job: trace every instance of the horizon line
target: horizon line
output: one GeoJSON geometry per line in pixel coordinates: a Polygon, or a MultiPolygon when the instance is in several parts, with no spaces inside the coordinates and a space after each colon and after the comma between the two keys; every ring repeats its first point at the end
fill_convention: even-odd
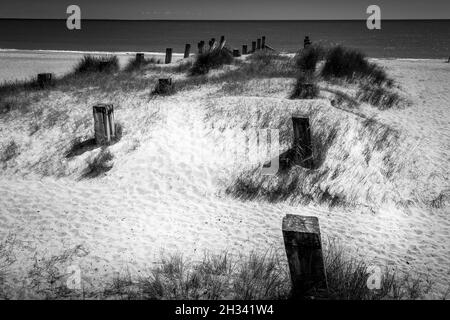
{"type": "MultiPolygon", "coordinates": [[[[285,22],[308,21],[366,21],[366,19],[113,19],[91,18],[82,18],[82,20],[93,21],[144,21],[142,22],[151,21],[179,21],[202,22],[208,22],[212,21],[221,22],[285,22]]],[[[450,20],[450,18],[393,18],[389,19],[382,19],[382,21],[446,21],[450,20]]],[[[67,20],[67,18],[1,18],[0,16],[0,20],[56,20],[54,21],[63,20],[67,20]]]]}

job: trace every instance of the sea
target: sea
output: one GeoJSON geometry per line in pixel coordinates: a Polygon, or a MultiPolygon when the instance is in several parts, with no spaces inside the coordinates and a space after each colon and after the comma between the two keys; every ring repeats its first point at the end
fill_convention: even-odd
{"type": "Polygon", "coordinates": [[[279,51],[292,53],[298,51],[303,45],[304,36],[309,36],[312,42],[326,45],[337,44],[357,48],[373,58],[412,58],[416,59],[437,58],[448,58],[450,54],[450,20],[381,20],[381,30],[368,30],[365,20],[337,21],[165,21],[81,20],[81,30],[67,30],[66,20],[27,20],[5,19],[0,21],[0,49],[74,51],[129,52],[164,52],[166,48],[173,48],[173,52],[183,52],[186,43],[190,43],[194,52],[197,47],[197,43],[203,39],[207,43],[209,39],[225,36],[229,47],[241,49],[244,43],[251,47],[251,42],[265,35],[267,44],[279,51]]]}

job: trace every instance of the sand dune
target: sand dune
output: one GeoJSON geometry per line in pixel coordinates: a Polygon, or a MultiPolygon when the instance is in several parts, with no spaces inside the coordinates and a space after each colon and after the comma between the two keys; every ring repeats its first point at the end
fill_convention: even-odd
{"type": "MultiPolygon", "coordinates": [[[[51,254],[81,244],[89,250],[89,254],[77,259],[84,276],[98,284],[115,272],[128,268],[136,272],[145,272],[157,258],[162,250],[200,257],[205,250],[216,252],[227,250],[232,254],[270,249],[284,250],[280,221],[286,213],[319,216],[323,237],[338,239],[354,254],[376,264],[388,265],[406,272],[414,270],[430,276],[437,284],[432,294],[439,295],[447,289],[450,272],[450,225],[448,205],[435,209],[422,205],[441,193],[449,197],[450,126],[449,95],[447,85],[450,81],[449,65],[436,60],[422,61],[379,60],[399,83],[412,102],[410,107],[380,112],[366,105],[362,112],[376,115],[377,120],[396,128],[403,138],[398,151],[405,159],[401,164],[398,183],[393,187],[374,180],[361,181],[357,188],[379,190],[381,195],[396,190],[400,196],[412,201],[402,208],[389,203],[379,206],[375,212],[356,209],[331,208],[313,204],[305,206],[261,201],[242,201],[225,194],[224,190],[233,176],[252,165],[235,159],[232,148],[221,148],[226,142],[223,133],[204,119],[210,104],[230,106],[237,101],[244,107],[255,105],[269,106],[275,104],[288,106],[292,104],[301,109],[322,108],[322,112],[358,121],[356,117],[335,109],[325,100],[313,101],[310,105],[281,98],[268,99],[254,96],[229,97],[217,96],[217,87],[206,85],[188,93],[182,92],[169,97],[137,102],[134,110],[122,106],[136,98],[125,97],[116,113],[116,118],[123,123],[127,131],[122,140],[109,148],[114,155],[114,167],[106,176],[89,180],[78,180],[80,164],[98,152],[97,148],[75,159],[60,159],[65,168],[63,177],[43,176],[33,172],[32,156],[44,152],[46,143],[64,133],[61,128],[30,141],[27,133],[20,133],[25,123],[1,118],[2,136],[0,143],[5,144],[12,136],[29,144],[29,149],[19,156],[17,164],[4,170],[0,182],[0,234],[3,238],[9,233],[17,235],[19,247],[15,269],[17,277],[31,265],[33,253],[51,254]],[[158,110],[158,115],[146,128],[142,124],[146,118],[142,112],[158,110]]],[[[90,112],[90,105],[74,112],[90,112]]],[[[91,126],[86,126],[85,132],[92,132],[91,126]]],[[[352,181],[342,181],[351,187],[352,181]]]]}

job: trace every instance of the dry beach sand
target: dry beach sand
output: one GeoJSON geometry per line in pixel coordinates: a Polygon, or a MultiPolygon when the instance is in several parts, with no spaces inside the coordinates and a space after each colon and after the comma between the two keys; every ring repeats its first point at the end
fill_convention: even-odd
{"type": "MultiPolygon", "coordinates": [[[[51,255],[81,244],[88,251],[75,259],[84,277],[95,286],[113,274],[127,269],[142,274],[158,259],[161,251],[181,252],[187,256],[200,258],[206,250],[212,252],[227,250],[233,254],[284,248],[281,227],[282,217],[287,214],[313,215],[319,217],[323,238],[336,238],[353,254],[375,264],[392,266],[406,272],[413,270],[429,276],[436,284],[430,297],[439,297],[448,289],[450,276],[450,219],[449,215],[450,185],[450,91],[450,65],[438,60],[377,60],[399,84],[403,93],[411,101],[408,106],[381,111],[365,104],[358,112],[367,117],[376,117],[378,122],[395,129],[399,136],[392,159],[396,169],[391,179],[379,173],[384,164],[381,150],[365,163],[361,151],[366,136],[360,132],[361,116],[335,108],[324,98],[308,101],[286,99],[293,80],[279,79],[257,80],[259,86],[268,89],[265,93],[252,92],[252,83],[247,84],[243,94],[222,94],[218,85],[208,84],[167,97],[147,98],[150,91],[121,93],[108,96],[97,94],[83,97],[82,103],[67,92],[51,92],[33,108],[42,109],[43,117],[57,109],[70,112],[68,117],[49,130],[41,129],[30,135],[33,117],[23,118],[19,115],[0,116],[0,146],[5,147],[12,139],[19,145],[20,154],[0,170],[0,237],[4,239],[9,234],[16,235],[17,247],[14,277],[20,279],[32,263],[34,254],[51,255]],[[342,132],[334,143],[324,164],[332,169],[347,172],[338,178],[324,181],[332,190],[339,190],[361,204],[354,208],[330,207],[312,203],[308,205],[254,200],[243,201],[224,192],[238,174],[254,165],[236,159],[232,145],[243,143],[232,135],[227,136],[220,128],[223,124],[241,126],[241,118],[220,120],[222,114],[235,108],[249,110],[265,109],[294,110],[314,110],[325,119],[334,119],[342,132]],[[116,106],[115,117],[124,127],[124,137],[109,148],[114,157],[114,166],[106,175],[92,179],[79,179],[86,162],[101,152],[98,148],[68,159],[60,150],[69,144],[75,122],[86,119],[78,134],[86,139],[93,135],[92,105],[104,98],[112,99],[116,106]],[[428,204],[441,195],[443,205],[433,207],[428,204]],[[348,153],[348,162],[340,162],[342,150],[348,153]]],[[[0,52],[0,67],[4,81],[12,78],[16,70],[3,77],[5,66],[20,65],[32,73],[48,71],[50,61],[54,72],[64,72],[79,58],[79,54],[66,54],[57,59],[51,54],[34,53],[32,60],[27,53],[0,52]]],[[[157,76],[169,74],[163,66],[157,76]]],[[[184,75],[173,75],[175,79],[183,79],[184,75]]]]}

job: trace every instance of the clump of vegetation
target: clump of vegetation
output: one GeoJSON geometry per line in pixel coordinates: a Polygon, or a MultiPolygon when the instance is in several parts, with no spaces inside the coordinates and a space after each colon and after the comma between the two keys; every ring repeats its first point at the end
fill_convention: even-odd
{"type": "Polygon", "coordinates": [[[219,50],[217,49],[198,55],[190,71],[190,75],[203,75],[208,73],[211,69],[215,69],[227,64],[231,64],[234,60],[233,56],[229,51],[225,49],[219,50]]]}
{"type": "MultiPolygon", "coordinates": [[[[82,291],[67,287],[68,276],[67,269],[77,259],[89,255],[89,251],[81,245],[67,249],[60,253],[49,256],[34,256],[34,263],[26,273],[27,280],[25,287],[18,287],[16,283],[11,281],[11,267],[16,261],[14,253],[15,236],[11,235],[0,243],[0,298],[10,299],[25,290],[28,298],[41,299],[82,299],[88,298],[113,299],[159,299],[196,300],[200,299],[217,300],[229,299],[248,300],[278,300],[291,298],[291,282],[287,260],[284,250],[280,252],[271,251],[264,253],[252,252],[246,255],[233,256],[226,252],[215,254],[205,253],[203,259],[194,262],[178,254],[163,254],[157,264],[146,274],[134,275],[129,271],[124,274],[118,274],[103,288],[92,288],[84,278],[80,278],[82,291]]],[[[380,289],[368,289],[367,282],[370,272],[370,264],[354,257],[334,240],[329,240],[324,243],[324,263],[328,286],[328,292],[313,289],[305,294],[304,299],[320,298],[334,300],[422,299],[431,291],[433,284],[428,278],[412,273],[401,273],[394,269],[381,269],[380,289]]]]}
{"type": "Polygon", "coordinates": [[[168,78],[170,79],[160,79],[157,83],[154,90],[152,91],[152,95],[170,95],[175,93],[175,86],[172,82],[172,79],[168,78]]]}
{"type": "Polygon", "coordinates": [[[31,290],[35,298],[46,299],[63,299],[76,298],[79,294],[78,290],[73,290],[67,286],[68,274],[66,269],[71,263],[75,257],[81,257],[86,255],[90,252],[81,245],[78,245],[72,248],[64,250],[62,253],[48,257],[39,257],[35,256],[33,266],[28,272],[29,286],[28,290],[31,290]]]}
{"type": "Polygon", "coordinates": [[[294,86],[294,89],[291,95],[291,99],[313,99],[318,97],[319,93],[319,89],[314,78],[311,74],[302,73],[300,73],[294,86]]]}
{"type": "Polygon", "coordinates": [[[327,246],[329,247],[325,251],[324,261],[326,272],[329,291],[328,298],[336,300],[374,300],[389,299],[393,300],[408,299],[417,299],[422,298],[429,293],[432,287],[432,282],[427,278],[419,275],[407,274],[401,274],[395,270],[386,268],[381,270],[381,281],[379,289],[369,289],[367,285],[370,264],[362,260],[357,259],[347,254],[343,247],[338,245],[335,241],[328,241],[327,246]]]}
{"type": "Polygon", "coordinates": [[[130,72],[138,70],[143,67],[147,66],[148,65],[158,64],[162,63],[157,59],[153,57],[149,59],[146,59],[140,60],[136,57],[130,59],[125,67],[124,71],[130,72]]]}
{"type": "Polygon", "coordinates": [[[369,62],[364,54],[357,50],[341,47],[343,46],[337,46],[329,50],[325,58],[325,63],[320,74],[325,78],[343,78],[350,80],[357,78],[366,78],[370,79],[372,83],[379,85],[385,83],[390,86],[392,84],[392,80],[388,79],[385,71],[375,64],[369,62]]]}
{"type": "Polygon", "coordinates": [[[12,140],[6,146],[2,152],[1,156],[0,158],[1,162],[5,163],[11,160],[17,156],[19,155],[19,147],[16,142],[12,140]]]}
{"type": "Polygon", "coordinates": [[[89,161],[86,169],[81,178],[95,178],[107,172],[112,169],[113,165],[111,163],[113,156],[111,152],[107,149],[102,149],[99,154],[89,161]]]}
{"type": "Polygon", "coordinates": [[[402,100],[399,94],[384,86],[376,86],[366,83],[361,85],[359,89],[357,97],[360,101],[365,102],[377,107],[382,110],[389,109],[396,105],[402,100]]]}
{"type": "Polygon", "coordinates": [[[314,72],[316,69],[317,63],[323,58],[324,54],[324,50],[322,47],[318,46],[309,46],[301,51],[297,56],[296,59],[296,66],[303,72],[314,72]]]}
{"type": "Polygon", "coordinates": [[[85,55],[82,59],[76,66],[74,72],[77,73],[99,73],[97,72],[108,73],[117,72],[119,69],[119,61],[117,56],[99,56],[85,55]]]}
{"type": "Polygon", "coordinates": [[[8,281],[9,275],[9,268],[15,263],[16,259],[13,251],[15,243],[15,235],[8,235],[4,241],[0,242],[0,299],[9,299],[7,289],[9,285],[8,281]]]}
{"type": "Polygon", "coordinates": [[[192,262],[178,254],[163,256],[160,261],[158,267],[152,269],[149,276],[140,277],[135,279],[129,274],[116,277],[104,294],[108,297],[115,297],[123,299],[189,299],[193,300],[204,299],[212,300],[223,299],[285,299],[289,297],[290,283],[289,276],[285,265],[281,264],[276,255],[271,253],[263,254],[252,253],[235,260],[226,253],[215,255],[206,254],[200,262],[192,262]]]}

